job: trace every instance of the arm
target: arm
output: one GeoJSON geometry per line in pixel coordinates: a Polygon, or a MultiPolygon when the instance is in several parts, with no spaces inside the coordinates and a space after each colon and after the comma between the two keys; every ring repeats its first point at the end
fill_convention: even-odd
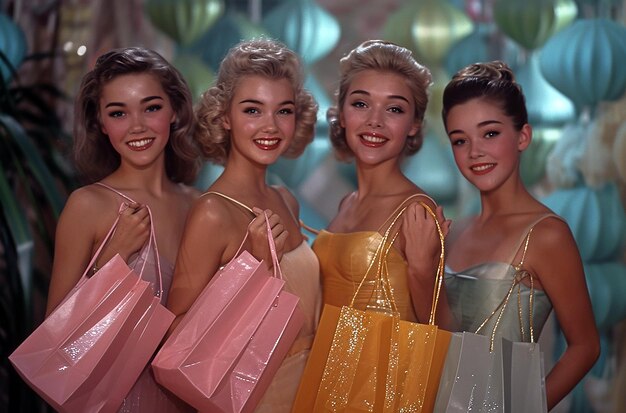
{"type": "Polygon", "coordinates": [[[567,349],[547,376],[546,385],[548,409],[552,408],[571,391],[590,369],[596,361],[600,351],[599,338],[594,319],[590,300],[585,280],[582,262],[574,239],[566,223],[556,219],[546,219],[536,226],[528,251],[528,265],[532,273],[537,275],[545,291],[552,303],[558,322],[567,342],[567,349]]]}
{"type": "MultiPolygon", "coordinates": [[[[403,218],[401,230],[404,240],[405,255],[408,263],[408,283],[414,308],[419,320],[425,323],[429,320],[436,276],[441,254],[441,240],[434,220],[424,207],[415,201],[408,206],[403,218]]],[[[451,327],[453,318],[448,305],[444,286],[442,283],[436,313],[436,324],[447,328],[451,327]]],[[[442,208],[428,202],[431,209],[435,214],[445,238],[450,226],[450,221],[445,219],[442,208]]]]}
{"type": "MultiPolygon", "coordinates": [[[[59,305],[80,279],[91,259],[116,218],[119,206],[117,197],[107,194],[93,187],[85,187],[76,191],[70,196],[57,224],[53,266],[46,310],[46,317],[59,305]],[[96,221],[93,217],[100,217],[96,221]]],[[[128,208],[120,214],[120,220],[114,233],[96,261],[96,266],[100,267],[118,253],[125,261],[145,244],[149,235],[149,217],[146,209],[138,206],[128,208]]]]}

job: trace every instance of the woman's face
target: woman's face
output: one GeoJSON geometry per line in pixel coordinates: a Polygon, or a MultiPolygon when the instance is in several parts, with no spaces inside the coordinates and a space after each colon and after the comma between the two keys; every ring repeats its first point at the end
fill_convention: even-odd
{"type": "Polygon", "coordinates": [[[169,141],[170,125],[175,121],[176,116],[169,99],[156,76],[146,73],[119,75],[103,86],[99,102],[99,114],[102,132],[107,135],[113,147],[120,155],[122,163],[126,163],[139,168],[143,168],[153,163],[164,159],[164,149],[169,141]]]}
{"type": "Polygon", "coordinates": [[[241,156],[256,164],[269,165],[275,162],[289,147],[293,139],[296,125],[295,92],[289,80],[285,78],[273,79],[257,75],[248,75],[239,80],[232,97],[230,107],[226,114],[222,119],[224,128],[230,132],[231,146],[229,158],[241,156]]]}
{"type": "Polygon", "coordinates": [[[402,75],[392,72],[372,70],[365,70],[355,75],[349,85],[346,95],[345,101],[340,109],[340,118],[341,126],[345,128],[347,143],[358,161],[374,165],[390,161],[397,162],[405,147],[408,136],[416,135],[421,123],[415,117],[415,103],[406,80],[402,75]]]}
{"type": "Polygon", "coordinates": [[[521,152],[531,143],[531,128],[527,123],[520,131],[516,130],[510,117],[505,114],[497,103],[481,98],[476,98],[455,106],[448,111],[447,120],[447,133],[451,143],[455,161],[460,171],[467,180],[483,192],[488,192],[498,188],[513,177],[519,180],[519,168],[521,152]]]}

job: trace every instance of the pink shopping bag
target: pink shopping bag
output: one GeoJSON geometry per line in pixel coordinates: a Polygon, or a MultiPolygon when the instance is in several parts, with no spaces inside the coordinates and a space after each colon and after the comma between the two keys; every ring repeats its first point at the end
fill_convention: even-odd
{"type": "MultiPolygon", "coordinates": [[[[284,282],[281,277],[276,277],[260,262],[244,250],[213,277],[160,350],[152,363],[156,380],[186,402],[202,412],[248,412],[253,410],[267,388],[303,325],[304,319],[298,306],[299,298],[283,290],[284,282]]],[[[268,238],[273,257],[275,272],[281,274],[271,234],[268,238]]]]}
{"type": "MultiPolygon", "coordinates": [[[[160,284],[156,292],[151,283],[142,279],[143,266],[139,274],[132,269],[117,255],[91,277],[86,277],[96,259],[117,225],[116,221],[79,282],[61,305],[8,357],[20,375],[43,399],[60,412],[114,412],[148,363],[174,318],[173,314],[160,304],[160,284]]],[[[157,253],[153,227],[150,240],[141,252],[143,257],[152,249],[157,253]]]]}

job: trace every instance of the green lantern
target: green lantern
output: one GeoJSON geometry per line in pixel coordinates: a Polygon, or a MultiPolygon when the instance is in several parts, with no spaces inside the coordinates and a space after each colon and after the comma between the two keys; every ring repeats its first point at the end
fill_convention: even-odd
{"type": "Polygon", "coordinates": [[[147,0],[145,4],[145,11],[156,28],[162,31],[179,44],[184,45],[191,43],[199,37],[211,27],[223,13],[224,9],[224,4],[222,0],[147,0]]]}

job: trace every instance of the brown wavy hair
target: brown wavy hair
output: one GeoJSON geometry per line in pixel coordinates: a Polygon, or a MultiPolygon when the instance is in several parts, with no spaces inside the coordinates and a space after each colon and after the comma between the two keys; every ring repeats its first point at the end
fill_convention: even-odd
{"type": "Polygon", "coordinates": [[[341,125],[339,119],[340,110],[343,106],[351,82],[356,75],[367,70],[396,73],[404,77],[409,88],[415,104],[415,110],[414,119],[420,122],[420,126],[416,134],[407,138],[403,153],[406,157],[415,154],[421,148],[423,141],[423,127],[424,117],[428,101],[428,89],[432,82],[432,77],[429,69],[417,62],[414,58],[411,51],[393,43],[380,40],[368,40],[359,45],[340,60],[340,79],[339,86],[335,94],[336,104],[327,110],[327,118],[330,129],[330,139],[335,151],[336,155],[340,160],[347,161],[351,160],[354,154],[347,144],[345,130],[341,125]]]}
{"type": "Polygon", "coordinates": [[[159,80],[176,114],[176,121],[170,125],[170,136],[165,149],[165,166],[167,177],[174,182],[189,184],[193,183],[199,171],[201,162],[199,148],[192,139],[193,111],[192,97],[188,85],[178,70],[159,54],[152,50],[140,47],[129,47],[109,51],[98,58],[94,68],[83,77],[75,104],[74,138],[73,155],[76,168],[88,183],[99,181],[116,170],[121,162],[119,153],[112,146],[107,136],[102,132],[99,111],[99,103],[103,87],[112,80],[121,75],[149,73],[159,80]]]}
{"type": "Polygon", "coordinates": [[[254,39],[239,43],[231,48],[221,63],[214,85],[203,93],[195,112],[196,120],[195,138],[199,143],[203,154],[208,160],[224,166],[230,151],[230,132],[223,127],[222,120],[230,108],[235,89],[243,76],[258,75],[272,79],[287,79],[294,89],[295,99],[296,127],[293,141],[283,156],[293,158],[299,156],[314,137],[314,129],[317,118],[318,105],[310,92],[303,88],[304,76],[300,60],[296,54],[279,41],[271,39],[254,39]]]}

